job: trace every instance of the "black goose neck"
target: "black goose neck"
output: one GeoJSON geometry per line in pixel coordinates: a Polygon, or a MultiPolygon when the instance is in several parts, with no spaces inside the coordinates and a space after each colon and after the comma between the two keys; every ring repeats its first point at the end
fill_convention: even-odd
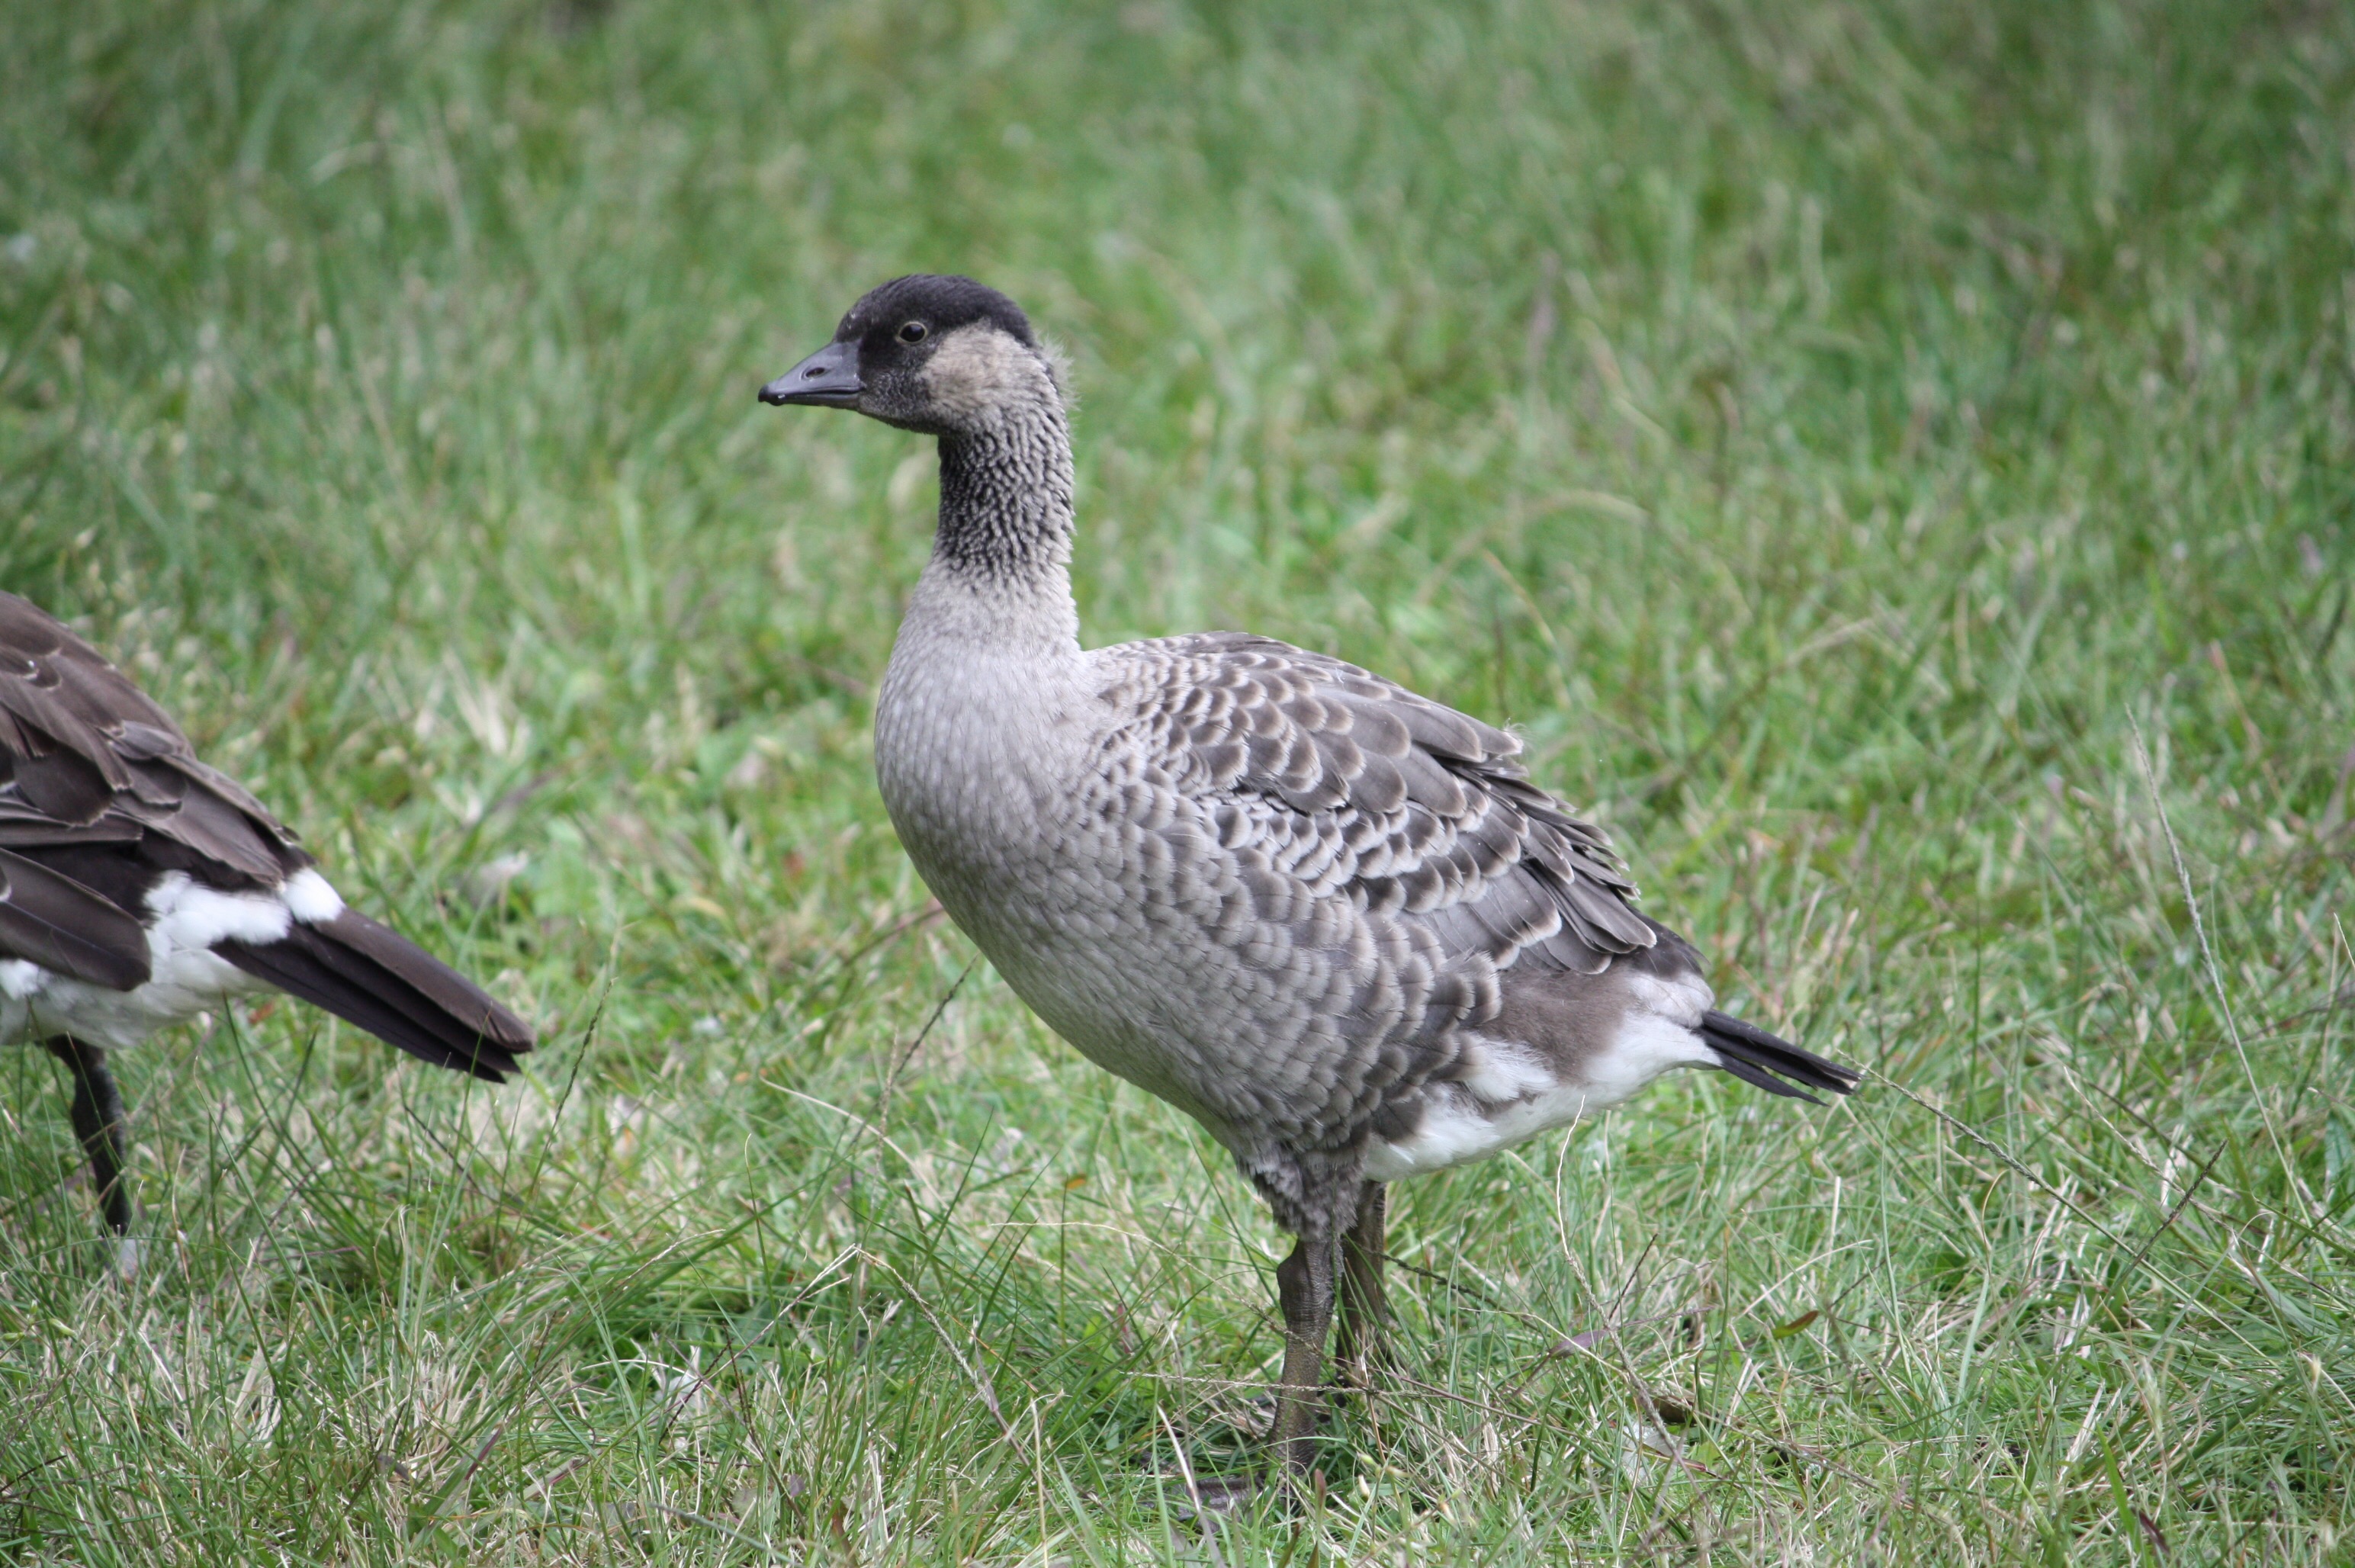
{"type": "Polygon", "coordinates": [[[992,580],[1023,580],[1063,572],[1068,567],[1072,520],[1073,484],[1068,433],[1059,408],[1024,408],[986,428],[942,434],[939,440],[940,508],[933,559],[961,573],[992,580]]]}

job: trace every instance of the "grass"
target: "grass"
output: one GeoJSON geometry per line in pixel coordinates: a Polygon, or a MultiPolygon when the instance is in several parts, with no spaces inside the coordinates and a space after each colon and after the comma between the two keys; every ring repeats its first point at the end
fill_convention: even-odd
{"type": "Polygon", "coordinates": [[[1305,5],[260,4],[5,3],[0,104],[0,581],[76,620],[306,835],[350,896],[487,977],[546,1029],[527,1081],[490,1092],[424,1070],[300,1007],[240,1010],[127,1059],[150,1266],[128,1289],[107,1281],[51,1062],[0,1055],[0,1552],[23,1563],[2339,1563],[2355,1531],[2355,958],[2346,926],[2355,838],[2355,23],[2299,3],[1305,5]],[[1394,1209],[1401,1375],[1345,1420],[1318,1508],[1203,1530],[1166,1507],[1159,1477],[1240,1465],[1274,1366],[1271,1227],[1201,1134],[1055,1042],[927,906],[871,788],[868,701],[928,537],[929,453],[894,432],[751,401],[869,283],[911,268],[970,271],[1013,292],[1076,358],[1083,618],[1094,641],[1226,624],[1336,651],[1527,733],[1542,776],[1614,829],[1657,911],[1702,941],[1721,995],[1874,1079],[1850,1104],[1796,1111],[1714,1075],[1676,1079],[1604,1122],[1403,1189],[1394,1209]]]}

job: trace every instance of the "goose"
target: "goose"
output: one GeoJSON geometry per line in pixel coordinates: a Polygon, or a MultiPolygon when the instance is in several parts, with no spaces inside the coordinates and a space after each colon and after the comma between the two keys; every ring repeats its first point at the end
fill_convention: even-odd
{"type": "Polygon", "coordinates": [[[0,591],[0,1044],[38,1038],[70,1075],[70,1120],[88,1163],[120,1273],[135,1273],[134,1210],[125,1170],[125,1113],[108,1056],[240,995],[272,987],[304,999],[427,1061],[500,1083],[535,1042],[532,1029],[468,979],[343,901],[292,832],[235,781],[200,760],[175,721],[86,641],[28,600],[0,591]]]}
{"type": "Polygon", "coordinates": [[[1284,1477],[1303,1476],[1316,1455],[1327,1344],[1339,1301],[1339,1360],[1363,1376],[1381,1331],[1386,1183],[1477,1159],[1617,1104],[1674,1068],[1719,1069],[1778,1095],[1853,1092],[1860,1075],[1716,1008],[1695,947],[1646,913],[1604,834],[1530,781],[1517,737],[1335,657],[1255,635],[1219,631],[1083,648],[1070,581],[1075,486],[1060,360],[1011,299],[966,277],[911,275],[882,283],[848,310],[829,343],[760,390],[762,403],[846,409],[937,440],[940,500],[932,552],[908,602],[874,708],[875,771],[889,817],[928,889],[1036,1015],[1087,1058],[1191,1115],[1231,1155],[1295,1243],[1275,1271],[1284,1350],[1268,1444],[1284,1477]]]}

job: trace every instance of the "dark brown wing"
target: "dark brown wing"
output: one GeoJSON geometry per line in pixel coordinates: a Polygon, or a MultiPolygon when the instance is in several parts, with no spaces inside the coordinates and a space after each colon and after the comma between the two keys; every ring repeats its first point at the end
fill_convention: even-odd
{"type": "Polygon", "coordinates": [[[144,928],[137,919],[87,885],[24,856],[0,848],[0,955],[27,960],[51,971],[111,989],[130,990],[150,978],[150,960],[144,928]]]}
{"type": "Polygon", "coordinates": [[[223,875],[206,879],[218,886],[273,886],[311,863],[293,834],[237,783],[198,760],[178,726],[96,650],[29,601],[0,592],[0,848],[25,848],[36,843],[121,842],[127,827],[163,837],[219,869],[223,875]]]}
{"type": "Polygon", "coordinates": [[[1610,853],[1606,837],[1529,781],[1516,738],[1340,660],[1262,637],[1214,632],[1103,650],[1116,676],[1113,699],[1140,715],[1144,741],[1182,793],[1212,799],[1223,842],[1234,849],[1252,844],[1314,892],[1348,884],[1371,909],[1430,929],[1451,954],[1485,953],[1501,968],[1521,958],[1593,974],[1616,955],[1653,946],[1656,931],[1629,906],[1636,891],[1610,853]]]}

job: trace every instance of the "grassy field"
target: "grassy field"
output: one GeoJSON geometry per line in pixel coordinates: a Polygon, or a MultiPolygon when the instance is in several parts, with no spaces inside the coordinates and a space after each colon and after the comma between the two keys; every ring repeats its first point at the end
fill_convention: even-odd
{"type": "Polygon", "coordinates": [[[108,1280],[52,1062],[0,1052],[0,1556],[27,1563],[2341,1563],[2355,1545],[2355,956],[2347,929],[2355,829],[2355,18],[2321,3],[1298,5],[223,3],[0,0],[0,582],[75,619],[304,833],[349,896],[486,977],[546,1030],[528,1080],[494,1092],[431,1072],[299,1006],[243,1010],[125,1059],[150,1266],[127,1288],[108,1280]],[[1874,1077],[1825,1112],[1689,1074],[1601,1123],[1400,1191],[1401,1375],[1340,1421],[1319,1505],[1205,1529],[1168,1505],[1180,1476],[1241,1466],[1274,1368],[1273,1229],[1207,1137],[1052,1040],[927,904],[873,792],[867,714],[932,504],[929,444],[862,421],[753,404],[866,285],[913,269],[968,271],[1011,291],[1075,357],[1082,495],[1079,594],[1091,641],[1231,625],[1337,652],[1526,733],[1542,777],[1613,828],[1657,914],[1695,933],[1735,1006],[1874,1077]]]}

